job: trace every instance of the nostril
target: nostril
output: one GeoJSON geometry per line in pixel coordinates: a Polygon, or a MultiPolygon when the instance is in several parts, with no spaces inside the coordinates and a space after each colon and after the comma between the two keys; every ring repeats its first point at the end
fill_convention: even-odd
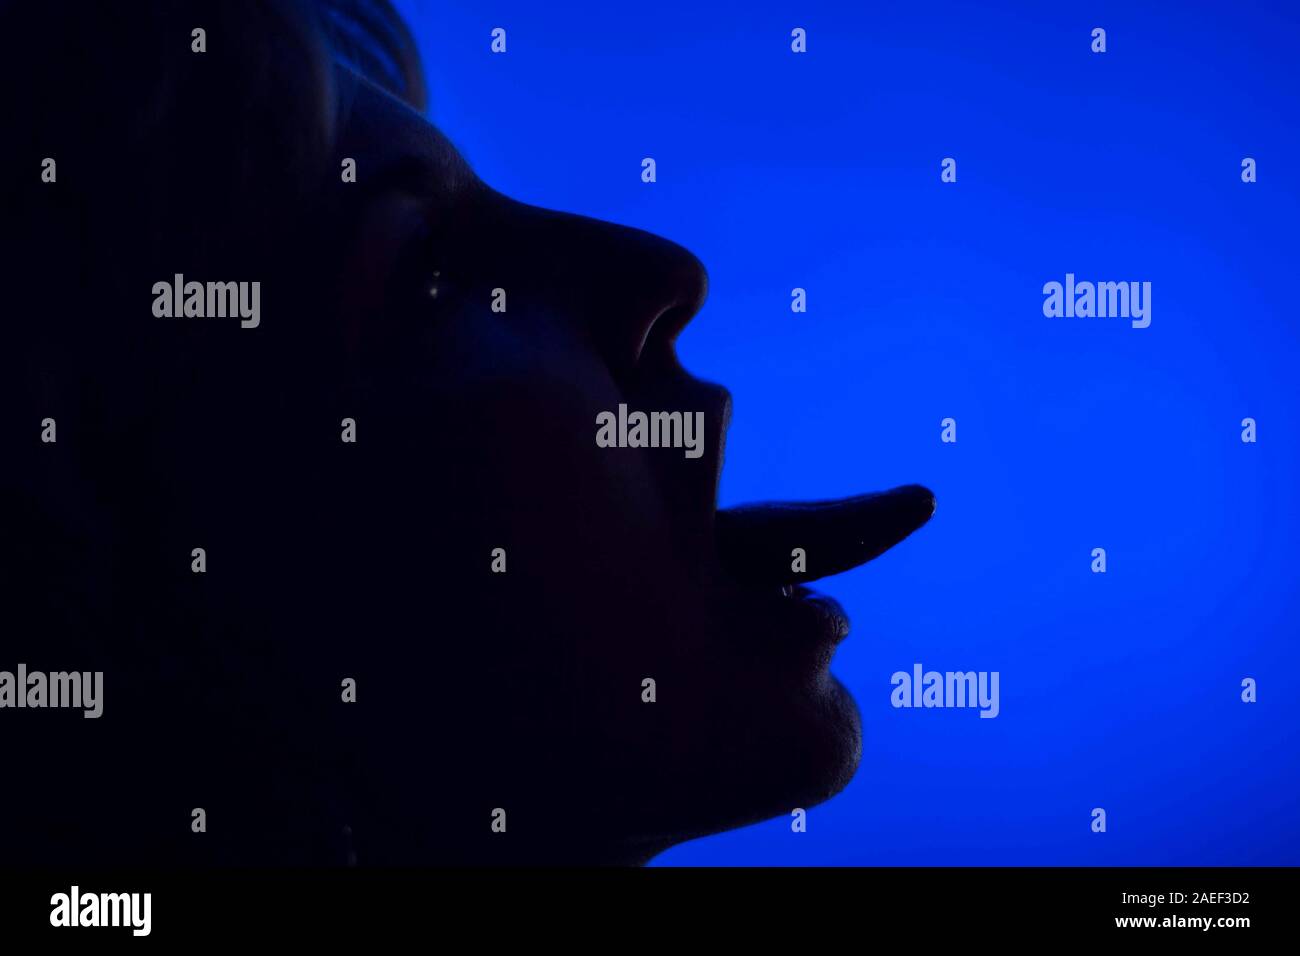
{"type": "Polygon", "coordinates": [[[663,258],[657,271],[660,283],[659,292],[666,304],[651,323],[642,344],[642,351],[655,351],[671,355],[673,344],[680,333],[702,308],[708,291],[708,274],[701,261],[691,252],[679,244],[656,237],[663,258]]]}
{"type": "MultiPolygon", "coordinates": [[[[587,324],[599,349],[617,375],[626,375],[650,362],[673,357],[673,341],[701,307],[707,286],[707,276],[699,260],[682,246],[642,230],[560,214],[552,214],[574,228],[565,233],[572,242],[562,244],[553,235],[546,245],[548,262],[563,251],[565,257],[585,264],[576,300],[578,321],[587,324]]],[[[570,265],[556,271],[573,279],[570,265]]]]}
{"type": "Polygon", "coordinates": [[[694,305],[678,305],[667,309],[658,317],[650,333],[669,343],[673,342],[684,328],[692,320],[698,308],[694,305]]]}
{"type": "Polygon", "coordinates": [[[674,306],[662,311],[649,326],[637,354],[637,365],[644,368],[658,366],[675,359],[674,343],[678,335],[694,316],[694,309],[681,306],[674,306]]]}

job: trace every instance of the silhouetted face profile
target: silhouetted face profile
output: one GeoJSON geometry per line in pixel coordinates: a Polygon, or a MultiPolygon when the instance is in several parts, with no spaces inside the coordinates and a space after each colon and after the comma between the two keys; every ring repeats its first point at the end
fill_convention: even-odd
{"type": "MultiPolygon", "coordinates": [[[[135,762],[100,809],[76,810],[34,782],[24,813],[45,815],[30,844],[77,858],[76,840],[116,860],[348,863],[640,862],[676,842],[820,803],[847,784],[862,752],[857,709],[828,667],[849,626],[839,606],[802,585],[869,560],[922,525],[934,508],[929,491],[916,487],[838,502],[715,509],[730,398],[680,365],[673,341],[706,300],[705,268],[683,247],[639,230],[517,203],[484,185],[428,118],[403,29],[383,4],[239,4],[210,15],[206,53],[191,52],[190,16],[162,17],[123,53],[130,78],[113,84],[115,115],[184,118],[114,127],[71,94],[51,100],[52,119],[19,118],[57,141],[23,136],[21,209],[64,265],[41,266],[39,283],[80,261],[85,278],[38,316],[21,359],[24,419],[5,426],[30,444],[19,465],[36,476],[22,498],[26,603],[0,667],[102,668],[106,701],[99,721],[24,718],[34,761],[48,748],[122,746],[135,762]],[[260,319],[156,316],[153,286],[183,281],[260,282],[260,319]],[[266,33],[268,20],[285,34],[271,46],[276,69],[257,72],[225,47],[266,33]],[[51,615],[49,593],[74,594],[94,612],[51,615]],[[58,445],[37,447],[38,422],[58,418],[58,445]],[[40,159],[58,158],[58,182],[40,183],[40,159]],[[176,53],[146,60],[147,44],[177,44],[176,53]],[[206,809],[208,833],[191,831],[194,807],[206,809]],[[66,126],[97,121],[110,131],[81,135],[66,126]],[[204,548],[206,569],[193,571],[193,548],[204,548]]],[[[91,67],[64,59],[59,89],[85,90],[91,67]]]]}

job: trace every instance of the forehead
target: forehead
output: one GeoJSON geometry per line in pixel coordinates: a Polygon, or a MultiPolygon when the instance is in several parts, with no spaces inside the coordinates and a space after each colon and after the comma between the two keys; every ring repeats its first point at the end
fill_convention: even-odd
{"type": "Polygon", "coordinates": [[[426,118],[407,104],[346,67],[340,67],[339,85],[342,102],[346,104],[341,117],[336,149],[340,160],[350,158],[356,160],[358,197],[362,199],[398,190],[431,195],[453,193],[479,185],[477,178],[451,142],[426,118]]]}

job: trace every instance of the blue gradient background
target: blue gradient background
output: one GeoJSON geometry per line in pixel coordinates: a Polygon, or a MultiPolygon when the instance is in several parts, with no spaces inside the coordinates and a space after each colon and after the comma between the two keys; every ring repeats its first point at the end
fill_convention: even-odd
{"type": "Polygon", "coordinates": [[[522,200],[647,228],[685,244],[709,267],[711,298],[679,343],[685,365],[733,390],[735,403],[722,500],[832,496],[920,481],[938,493],[932,524],[873,564],[824,583],[855,620],[834,669],[859,702],[866,733],[862,769],[843,795],[809,812],[807,834],[791,833],[788,817],[681,846],[657,864],[1300,864],[1296,573],[1298,471],[1295,277],[1300,149],[1295,59],[1300,45],[1300,7],[1289,4],[980,3],[465,3],[401,0],[428,64],[433,118],[490,184],[522,200]],[[889,675],[917,662],[929,669],[1001,671],[1001,716],[989,721],[970,709],[893,710],[889,675]],[[1081,279],[1152,281],[1152,326],[1135,331],[1126,320],[1045,319],[1041,287],[1070,271],[1081,279]],[[509,53],[490,55],[489,32],[506,27],[509,53]],[[940,158],[958,159],[958,183],[940,183],[940,158]],[[808,29],[809,53],[790,53],[792,27],[808,29]],[[1259,703],[1240,702],[1242,677],[1259,680],[1259,703]],[[1259,183],[1240,182],[1242,157],[1257,158],[1259,183]],[[939,421],[957,419],[958,444],[941,444],[939,421]],[[1258,419],[1259,443],[1242,444],[1239,422],[1258,419]],[[1108,573],[1090,573],[1091,548],[1107,549],[1108,573]],[[1107,29],[1108,53],[1090,53],[1090,30],[1107,29]],[[790,290],[808,289],[808,313],[791,313],[790,290]],[[642,157],[658,160],[658,183],[640,182],[642,157]],[[1108,833],[1092,834],[1090,810],[1107,809],[1108,833]]]}

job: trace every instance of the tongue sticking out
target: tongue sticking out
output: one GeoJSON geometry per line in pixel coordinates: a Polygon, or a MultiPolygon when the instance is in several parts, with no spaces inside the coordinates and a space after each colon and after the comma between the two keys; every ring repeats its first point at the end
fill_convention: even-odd
{"type": "Polygon", "coordinates": [[[745,585],[763,588],[803,583],[851,569],[880,555],[927,522],[935,510],[934,495],[925,487],[910,485],[883,492],[827,501],[756,504],[721,510],[716,514],[716,538],[722,565],[745,585]],[[803,548],[807,564],[805,572],[792,570],[792,549],[803,548]]]}

